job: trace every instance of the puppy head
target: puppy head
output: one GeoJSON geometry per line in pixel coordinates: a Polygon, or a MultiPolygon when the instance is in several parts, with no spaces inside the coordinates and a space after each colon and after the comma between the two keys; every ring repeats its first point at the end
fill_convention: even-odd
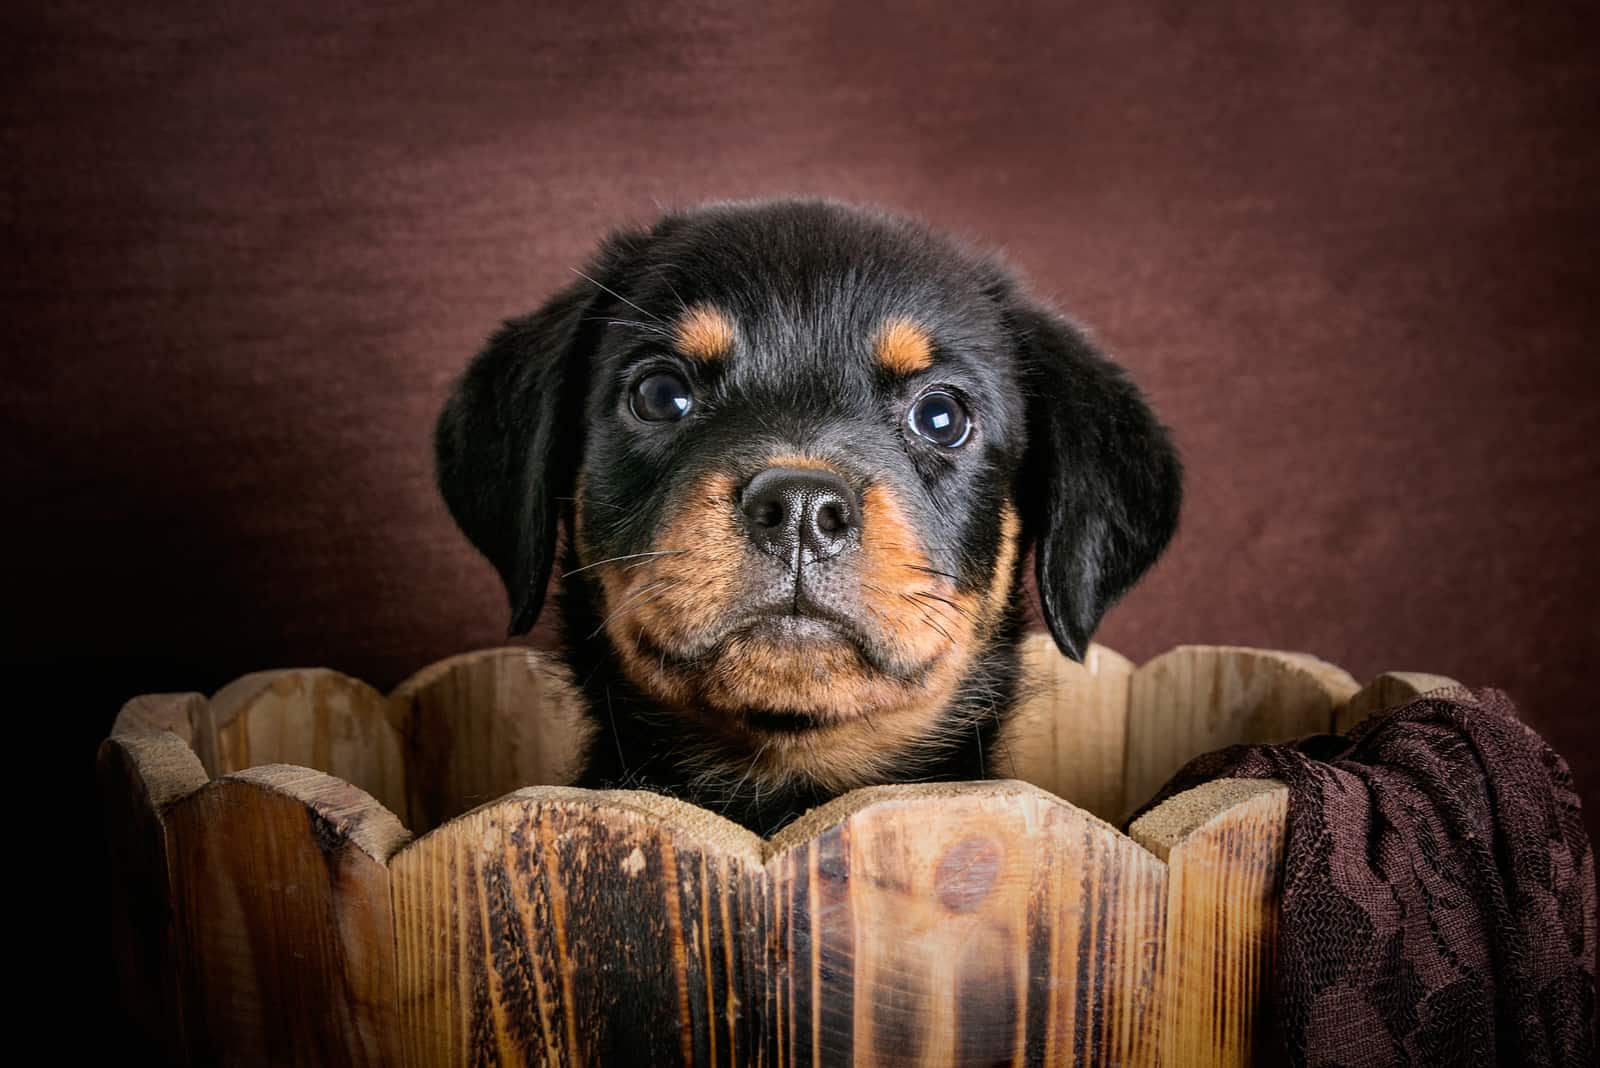
{"type": "Polygon", "coordinates": [[[661,706],[712,731],[802,753],[822,730],[834,749],[852,731],[870,730],[877,748],[929,731],[974,658],[1014,609],[1018,555],[1033,544],[1043,613],[1062,651],[1080,658],[1101,615],[1155,560],[1176,527],[1181,477],[1171,444],[1135,388],[1073,328],[1020,295],[999,268],[911,223],[828,203],[795,201],[710,207],[666,217],[649,232],[614,234],[579,278],[533,315],[507,323],[467,370],[441,416],[436,435],[439,483],[456,521],[502,574],[511,600],[513,633],[527,631],[539,613],[563,517],[580,581],[597,606],[597,640],[608,640],[629,680],[661,706]]]}

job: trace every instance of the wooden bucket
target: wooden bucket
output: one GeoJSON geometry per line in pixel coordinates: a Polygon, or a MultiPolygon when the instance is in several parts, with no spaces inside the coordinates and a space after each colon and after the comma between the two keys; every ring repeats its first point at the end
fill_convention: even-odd
{"type": "Polygon", "coordinates": [[[1001,766],[1012,780],[867,788],[836,799],[766,841],[709,811],[651,793],[585,791],[552,784],[569,780],[582,733],[571,687],[548,659],[518,648],[469,653],[428,667],[388,695],[328,669],[252,673],[213,695],[151,695],[128,702],[98,758],[118,898],[115,948],[130,1009],[176,1062],[414,1065],[478,1064],[917,1065],[976,1064],[1232,1065],[1249,1063],[1270,984],[1287,790],[1275,782],[1223,780],[1173,798],[1121,833],[1112,826],[1192,755],[1233,743],[1284,739],[1346,727],[1373,711],[1451,680],[1389,673],[1363,689],[1344,671],[1308,655],[1226,647],[1181,646],[1139,667],[1099,646],[1078,666],[1039,634],[1026,648],[1033,686],[1001,766]]]}

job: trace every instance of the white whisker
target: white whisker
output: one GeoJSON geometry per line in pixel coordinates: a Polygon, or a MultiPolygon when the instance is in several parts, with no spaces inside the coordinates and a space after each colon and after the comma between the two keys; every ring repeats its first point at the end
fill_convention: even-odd
{"type": "Polygon", "coordinates": [[[621,555],[593,562],[565,572],[560,576],[564,578],[606,564],[648,557],[654,557],[684,553],[689,550],[676,549],[678,550],[663,550],[621,555]]]}
{"type": "Polygon", "coordinates": [[[575,267],[572,267],[572,272],[587,280],[598,288],[624,302],[650,319],[659,323],[660,319],[639,305],[575,267]]]}
{"type": "Polygon", "coordinates": [[[648,583],[626,600],[603,619],[598,627],[587,636],[586,640],[590,640],[599,635],[610,622],[630,607],[642,607],[642,604],[635,605],[645,594],[650,594],[652,599],[676,583],[671,580],[662,580],[655,583],[648,583]]]}

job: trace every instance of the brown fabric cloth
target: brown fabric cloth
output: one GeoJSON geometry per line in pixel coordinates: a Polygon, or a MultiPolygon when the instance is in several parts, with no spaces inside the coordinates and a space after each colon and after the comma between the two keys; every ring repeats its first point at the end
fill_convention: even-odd
{"type": "Polygon", "coordinates": [[[1593,855],[1568,766],[1539,736],[1520,722],[1511,701],[1497,689],[1439,691],[1372,717],[1346,737],[1317,736],[1294,745],[1235,746],[1192,760],[1152,802],[1220,777],[1281,778],[1291,790],[1276,972],[1275,1030],[1289,1064],[1322,1066],[1473,1065],[1595,1065],[1595,982],[1596,894],[1593,855]]]}

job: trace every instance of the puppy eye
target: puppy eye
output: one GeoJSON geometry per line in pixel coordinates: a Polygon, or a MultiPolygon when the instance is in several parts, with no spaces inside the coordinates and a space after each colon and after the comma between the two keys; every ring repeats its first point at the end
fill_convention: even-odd
{"type": "Polygon", "coordinates": [[[933,391],[921,396],[912,404],[907,417],[909,427],[918,436],[941,447],[955,449],[965,444],[970,434],[971,420],[961,401],[951,394],[943,391],[933,391]]]}
{"type": "Polygon", "coordinates": [[[637,380],[632,389],[630,397],[631,411],[641,420],[654,422],[678,420],[687,415],[693,404],[693,397],[689,387],[679,375],[669,371],[658,370],[649,373],[637,380]]]}

